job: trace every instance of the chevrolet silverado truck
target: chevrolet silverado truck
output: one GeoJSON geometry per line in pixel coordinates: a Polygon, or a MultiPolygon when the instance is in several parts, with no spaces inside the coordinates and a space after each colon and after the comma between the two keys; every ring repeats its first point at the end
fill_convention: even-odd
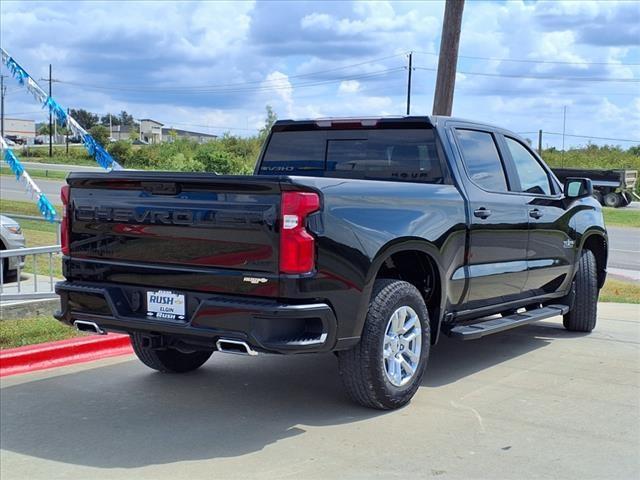
{"type": "Polygon", "coordinates": [[[109,173],[71,173],[62,191],[63,206],[62,239],[64,282],[56,284],[62,307],[55,315],[62,322],[93,333],[124,332],[130,335],[135,353],[144,364],[158,371],[180,373],[200,368],[215,351],[247,355],[335,352],[345,390],[354,401],[376,409],[393,409],[408,403],[422,382],[430,350],[442,334],[468,341],[560,315],[567,330],[589,333],[596,325],[597,297],[606,277],[607,235],[601,211],[588,178],[567,178],[564,187],[535,152],[516,134],[500,128],[448,117],[415,117],[278,121],[271,130],[252,176],[116,170],[109,173]]]}

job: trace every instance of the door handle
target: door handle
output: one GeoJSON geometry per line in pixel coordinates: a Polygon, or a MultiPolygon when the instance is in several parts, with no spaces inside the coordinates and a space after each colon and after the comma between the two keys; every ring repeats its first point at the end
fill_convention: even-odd
{"type": "Polygon", "coordinates": [[[534,209],[529,211],[529,216],[533,218],[538,219],[542,217],[543,216],[543,212],[538,209],[534,209]]]}
{"type": "Polygon", "coordinates": [[[488,218],[491,214],[491,210],[487,209],[484,207],[480,207],[474,211],[474,216],[475,216],[479,218],[484,219],[488,218]]]}

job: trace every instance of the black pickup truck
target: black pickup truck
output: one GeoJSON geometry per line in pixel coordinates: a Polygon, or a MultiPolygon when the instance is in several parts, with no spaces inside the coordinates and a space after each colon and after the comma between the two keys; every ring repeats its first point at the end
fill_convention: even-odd
{"type": "Polygon", "coordinates": [[[568,330],[588,332],[595,328],[597,298],[606,276],[607,236],[600,208],[588,179],[569,178],[563,187],[531,148],[514,133],[495,127],[447,117],[401,117],[397,118],[279,121],[274,125],[252,176],[133,171],[70,174],[61,194],[65,211],[62,228],[64,281],[56,286],[62,301],[57,319],[94,334],[115,331],[130,333],[136,354],[148,367],[165,372],[186,372],[200,367],[215,351],[248,355],[335,352],[345,387],[352,400],[373,408],[392,409],[407,403],[420,385],[431,347],[442,333],[465,341],[562,314],[568,330]]]}

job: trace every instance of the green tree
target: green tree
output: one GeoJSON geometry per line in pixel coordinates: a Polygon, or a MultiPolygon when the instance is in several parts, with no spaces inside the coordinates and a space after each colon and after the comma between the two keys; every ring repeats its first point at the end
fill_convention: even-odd
{"type": "Polygon", "coordinates": [[[267,115],[265,119],[265,123],[263,128],[259,132],[259,138],[261,142],[264,142],[270,131],[273,125],[277,120],[278,118],[271,105],[266,105],[266,113],[267,115]]]}
{"type": "Polygon", "coordinates": [[[131,128],[131,129],[129,132],[129,140],[130,142],[134,142],[138,140],[140,140],[140,134],[139,130],[135,128],[131,128]]]}
{"type": "Polygon", "coordinates": [[[120,125],[120,117],[117,115],[110,114],[108,113],[100,118],[100,123],[105,126],[109,126],[111,120],[111,125],[116,126],[116,125],[120,125]]]}
{"type": "Polygon", "coordinates": [[[49,135],[49,125],[46,123],[44,123],[39,126],[37,131],[38,135],[49,135]]]}
{"type": "Polygon", "coordinates": [[[89,132],[98,143],[104,146],[108,143],[109,139],[109,132],[108,128],[102,125],[96,125],[90,128],[89,132]]]}
{"type": "MultiPolygon", "coordinates": [[[[47,123],[43,123],[38,126],[37,131],[38,135],[49,135],[49,124],[47,123]]],[[[56,133],[59,135],[65,135],[68,133],[72,133],[65,127],[58,125],[57,128],[54,125],[53,132],[54,133],[58,132],[56,133]]]]}
{"type": "Polygon", "coordinates": [[[90,129],[98,123],[99,119],[98,115],[94,114],[83,109],[71,109],[69,112],[72,117],[86,130],[90,129]]]}
{"type": "Polygon", "coordinates": [[[132,115],[129,114],[124,110],[120,112],[119,119],[119,124],[121,125],[128,126],[132,126],[137,125],[132,115]]]}

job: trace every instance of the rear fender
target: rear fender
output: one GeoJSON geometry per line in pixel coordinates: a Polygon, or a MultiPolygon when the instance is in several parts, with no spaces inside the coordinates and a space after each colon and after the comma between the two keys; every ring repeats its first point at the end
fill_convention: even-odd
{"type": "Polygon", "coordinates": [[[436,246],[422,239],[413,237],[407,237],[393,240],[381,247],[378,251],[371,263],[365,281],[360,299],[356,321],[356,330],[361,335],[367,315],[370,301],[377,274],[385,261],[394,254],[403,251],[420,251],[430,256],[436,264],[439,278],[441,295],[439,312],[436,321],[437,329],[431,332],[433,343],[437,340],[443,316],[444,307],[446,299],[446,288],[443,268],[440,261],[440,253],[436,246]]]}

